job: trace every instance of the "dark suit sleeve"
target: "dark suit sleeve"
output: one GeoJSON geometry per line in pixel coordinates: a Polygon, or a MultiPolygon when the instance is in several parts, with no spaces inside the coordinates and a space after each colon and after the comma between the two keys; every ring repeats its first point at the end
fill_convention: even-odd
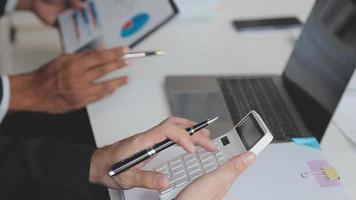
{"type": "Polygon", "coordinates": [[[0,0],[0,17],[4,14],[5,6],[6,6],[7,0],[0,0]]]}
{"type": "Polygon", "coordinates": [[[0,104],[2,102],[3,96],[3,80],[1,76],[0,77],[0,104]]]}
{"type": "Polygon", "coordinates": [[[91,155],[96,148],[86,146],[69,144],[47,139],[35,139],[29,140],[4,137],[0,139],[0,199],[50,199],[54,200],[65,199],[74,199],[78,200],[85,199],[100,199],[95,195],[95,191],[100,190],[97,185],[90,184],[88,180],[91,155]]]}

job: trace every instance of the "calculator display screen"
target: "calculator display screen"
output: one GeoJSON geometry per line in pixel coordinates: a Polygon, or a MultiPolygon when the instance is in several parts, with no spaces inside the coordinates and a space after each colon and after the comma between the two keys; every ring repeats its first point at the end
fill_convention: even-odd
{"type": "Polygon", "coordinates": [[[240,125],[236,127],[236,130],[240,137],[247,150],[249,150],[264,136],[264,132],[256,120],[252,115],[249,115],[240,125]]]}

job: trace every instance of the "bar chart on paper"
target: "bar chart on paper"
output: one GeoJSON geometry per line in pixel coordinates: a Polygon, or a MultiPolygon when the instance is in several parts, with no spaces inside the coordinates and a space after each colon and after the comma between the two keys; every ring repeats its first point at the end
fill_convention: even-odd
{"type": "Polygon", "coordinates": [[[94,0],[89,0],[86,4],[83,10],[75,10],[69,11],[63,14],[59,19],[61,24],[65,26],[61,28],[62,34],[66,36],[66,40],[64,42],[65,51],[71,53],[77,50],[78,46],[82,46],[86,44],[96,38],[101,34],[102,30],[102,26],[101,19],[99,18],[97,6],[94,0]]]}
{"type": "Polygon", "coordinates": [[[88,0],[83,10],[70,10],[62,14],[59,19],[62,38],[65,52],[70,53],[103,47],[110,48],[120,46],[133,46],[137,44],[164,24],[175,16],[178,12],[172,2],[167,0],[88,0]]]}

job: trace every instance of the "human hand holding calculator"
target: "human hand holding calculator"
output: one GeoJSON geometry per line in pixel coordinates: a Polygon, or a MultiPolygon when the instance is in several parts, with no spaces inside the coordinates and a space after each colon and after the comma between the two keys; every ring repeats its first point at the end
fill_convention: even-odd
{"type": "MultiPolygon", "coordinates": [[[[251,152],[257,156],[272,140],[274,138],[268,128],[258,113],[252,110],[248,115],[243,118],[230,132],[214,140],[215,143],[218,147],[218,151],[214,152],[208,152],[198,147],[197,153],[193,154],[186,153],[174,158],[167,162],[155,167],[156,171],[160,172],[168,177],[170,183],[170,187],[160,191],[160,199],[164,200],[173,199],[179,194],[178,198],[178,199],[192,195],[196,193],[199,195],[198,191],[188,192],[198,184],[198,188],[204,180],[209,179],[215,175],[209,176],[204,174],[211,173],[215,173],[219,176],[224,173],[225,168],[235,161],[235,159],[244,159],[241,157],[250,156],[247,152],[251,152]],[[193,185],[188,187],[188,185],[195,180],[193,185]],[[232,162],[225,164],[225,163],[233,158],[232,162]],[[235,157],[240,154],[244,154],[242,156],[235,157]],[[187,186],[187,188],[183,190],[187,186]]],[[[209,184],[202,187],[203,191],[209,190],[209,184]]],[[[234,177],[227,184],[227,188],[232,184],[234,177]]],[[[223,195],[228,191],[220,191],[219,194],[223,195]]],[[[249,160],[247,157],[245,160],[249,160]]],[[[217,181],[215,184],[219,184],[217,181]]]]}

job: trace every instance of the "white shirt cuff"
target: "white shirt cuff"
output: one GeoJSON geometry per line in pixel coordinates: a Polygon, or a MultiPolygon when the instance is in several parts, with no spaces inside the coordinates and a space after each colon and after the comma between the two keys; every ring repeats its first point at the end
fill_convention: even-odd
{"type": "Polygon", "coordinates": [[[7,76],[1,75],[2,83],[3,89],[2,99],[0,105],[0,123],[3,120],[8,111],[10,100],[10,85],[9,80],[7,76]]]}
{"type": "Polygon", "coordinates": [[[8,14],[14,11],[16,7],[17,3],[18,0],[7,0],[7,2],[5,8],[5,13],[8,14]]]}

